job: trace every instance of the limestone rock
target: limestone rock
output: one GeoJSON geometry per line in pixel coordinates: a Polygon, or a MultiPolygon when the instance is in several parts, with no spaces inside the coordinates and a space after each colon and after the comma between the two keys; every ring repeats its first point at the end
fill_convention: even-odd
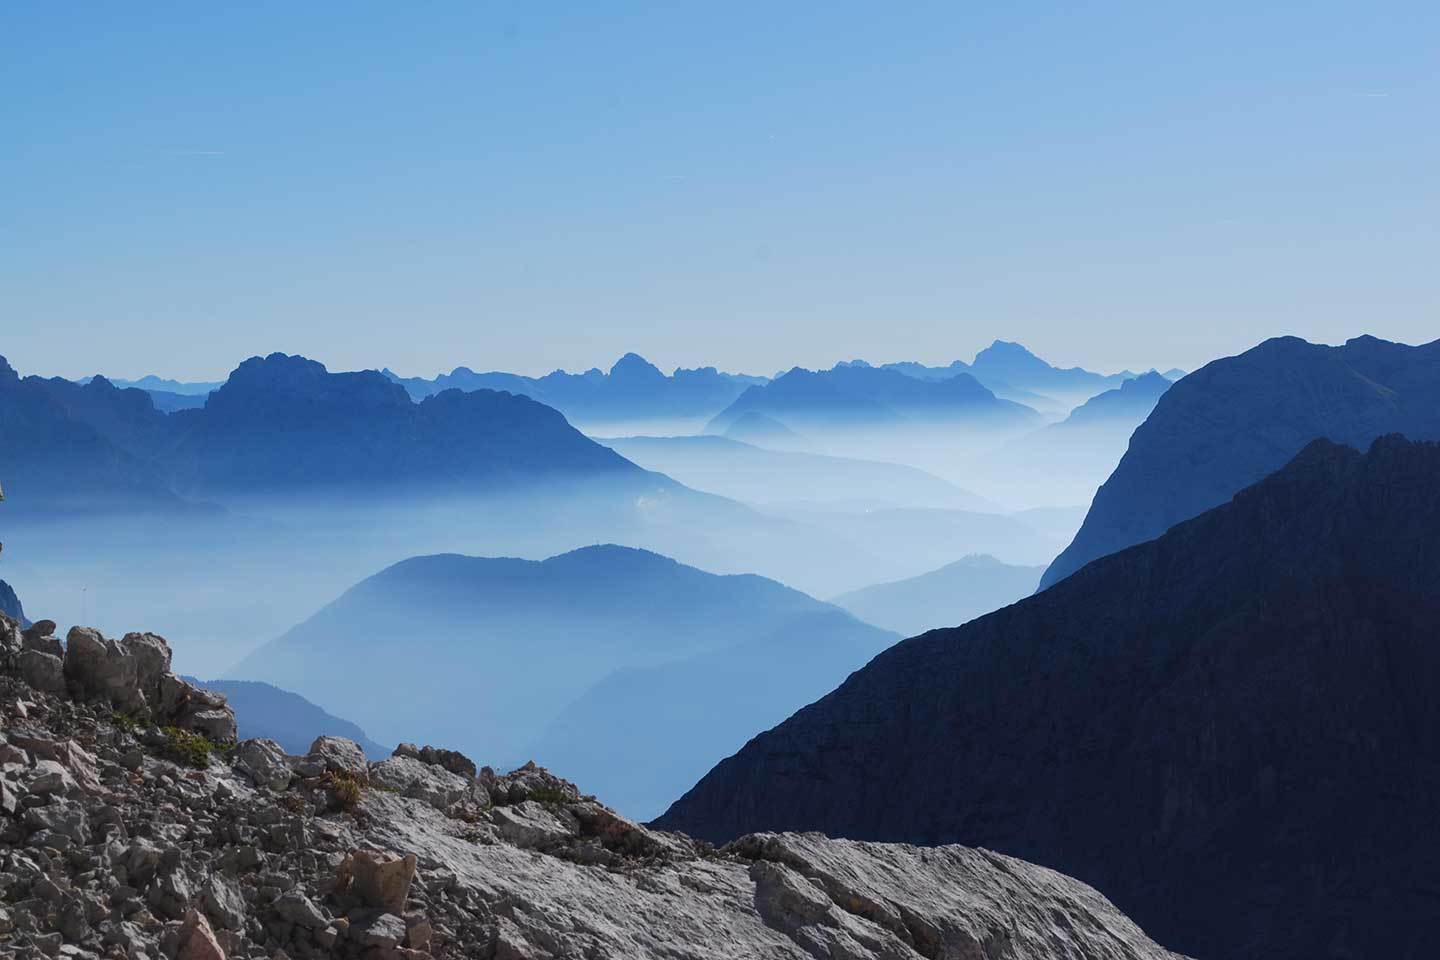
{"type": "Polygon", "coordinates": [[[348,855],[338,868],[335,886],[337,892],[352,894],[368,906],[398,914],[403,913],[410,886],[416,872],[417,858],[413,853],[402,856],[379,856],[368,850],[357,850],[348,855]]]}
{"type": "Polygon", "coordinates": [[[470,785],[465,778],[442,767],[404,755],[397,755],[369,765],[369,777],[372,783],[409,797],[421,800],[438,809],[443,810],[466,797],[470,791],[470,785]]]}
{"type": "Polygon", "coordinates": [[[240,741],[234,752],[234,765],[248,775],[255,784],[279,792],[287,789],[294,775],[284,751],[278,743],[268,739],[257,738],[240,741]]]}
{"type": "Polygon", "coordinates": [[[325,771],[350,776],[362,781],[367,780],[369,767],[362,748],[353,740],[347,738],[324,735],[316,738],[310,747],[308,759],[319,763],[325,771]]]}

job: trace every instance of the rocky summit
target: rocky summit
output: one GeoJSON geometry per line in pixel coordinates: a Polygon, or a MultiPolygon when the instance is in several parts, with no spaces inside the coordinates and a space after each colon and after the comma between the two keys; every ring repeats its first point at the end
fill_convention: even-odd
{"type": "Polygon", "coordinates": [[[320,736],[304,756],[289,755],[269,739],[235,740],[235,715],[220,695],[194,687],[171,673],[169,644],[151,633],[110,640],[93,630],[74,629],[62,645],[48,620],[26,629],[0,616],[0,955],[145,960],[318,957],[421,958],[829,958],[905,960],[909,958],[1155,960],[1177,956],[1157,946],[1095,890],[1049,869],[983,850],[840,841],[813,834],[751,834],[720,848],[632,823],[533,763],[502,776],[453,751],[403,744],[387,759],[370,763],[353,740],[320,736]]]}

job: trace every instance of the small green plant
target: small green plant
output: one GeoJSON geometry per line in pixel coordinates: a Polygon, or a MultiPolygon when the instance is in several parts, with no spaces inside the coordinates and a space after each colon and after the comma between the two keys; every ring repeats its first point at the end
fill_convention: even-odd
{"type": "Polygon", "coordinates": [[[335,773],[330,775],[327,786],[332,795],[334,805],[345,812],[354,812],[361,799],[363,788],[359,780],[349,774],[341,773],[335,773]]]}
{"type": "Polygon", "coordinates": [[[558,787],[547,785],[543,785],[529,789],[527,798],[549,806],[563,805],[568,799],[563,790],[558,787]]]}
{"type": "Polygon", "coordinates": [[[186,731],[174,726],[168,726],[162,729],[164,741],[159,750],[161,756],[174,762],[200,769],[208,768],[213,748],[209,740],[202,734],[186,731]]]}
{"type": "Polygon", "coordinates": [[[117,729],[129,734],[133,734],[138,730],[148,726],[152,719],[148,709],[143,706],[136,710],[129,712],[116,711],[111,718],[112,722],[117,729]]]}

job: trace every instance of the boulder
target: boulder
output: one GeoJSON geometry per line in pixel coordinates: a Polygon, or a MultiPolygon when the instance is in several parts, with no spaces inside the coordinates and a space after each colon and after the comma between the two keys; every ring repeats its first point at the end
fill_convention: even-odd
{"type": "Polygon", "coordinates": [[[64,658],[64,648],[58,638],[53,635],[57,625],[52,620],[41,620],[22,630],[22,642],[25,649],[38,651],[52,655],[58,658],[64,658]]]}
{"type": "Polygon", "coordinates": [[[507,841],[522,848],[547,849],[577,836],[580,831],[579,820],[565,808],[552,809],[537,801],[527,800],[519,804],[495,808],[490,814],[500,836],[507,841]]]}
{"type": "Polygon", "coordinates": [[[32,647],[22,651],[18,658],[18,666],[21,678],[30,686],[36,690],[57,695],[65,693],[67,689],[63,661],[59,656],[32,647]]]}
{"type": "Polygon", "coordinates": [[[204,915],[192,907],[186,911],[180,930],[175,960],[225,960],[226,955],[219,945],[212,927],[204,915]]]}
{"type": "Polygon", "coordinates": [[[436,809],[443,810],[469,795],[470,784],[466,779],[441,767],[404,755],[397,755],[370,765],[369,774],[371,783],[425,802],[436,809]]]}
{"type": "Polygon", "coordinates": [[[347,775],[361,781],[368,780],[369,765],[362,749],[353,739],[325,735],[316,738],[311,745],[307,759],[322,765],[324,770],[331,773],[347,775]]]}
{"type": "Polygon", "coordinates": [[[473,780],[477,775],[477,765],[461,752],[430,746],[418,747],[411,743],[402,743],[394,750],[394,756],[409,757],[428,764],[439,766],[450,772],[473,780]]]}
{"type": "Polygon", "coordinates": [[[255,738],[244,740],[238,744],[234,753],[234,765],[248,776],[257,786],[265,787],[278,792],[287,789],[293,777],[285,752],[277,742],[267,739],[255,738]]]}
{"type": "Polygon", "coordinates": [[[157,722],[201,733],[214,742],[233,742],[238,734],[233,710],[228,705],[224,695],[192,685],[172,673],[160,674],[157,684],[157,698],[153,713],[157,722]]]}
{"type": "Polygon", "coordinates": [[[95,628],[75,626],[67,633],[64,673],[71,694],[79,701],[103,700],[120,710],[135,710],[147,705],[137,683],[136,659],[120,643],[106,638],[95,628]]]}
{"type": "Polygon", "coordinates": [[[135,660],[137,685],[148,701],[153,704],[159,700],[160,680],[171,671],[172,651],[165,639],[153,633],[127,633],[119,643],[135,660]]]}
{"type": "MultiPolygon", "coordinates": [[[[417,856],[412,853],[403,856],[383,855],[365,850],[356,850],[347,855],[337,869],[335,889],[337,893],[352,895],[367,906],[396,914],[403,914],[417,866],[417,856]]],[[[403,938],[404,926],[402,920],[401,933],[403,938]]]]}

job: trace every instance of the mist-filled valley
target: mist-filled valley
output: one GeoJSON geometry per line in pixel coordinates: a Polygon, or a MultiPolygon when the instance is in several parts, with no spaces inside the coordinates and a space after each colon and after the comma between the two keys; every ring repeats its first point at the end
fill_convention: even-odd
{"type": "MultiPolygon", "coordinates": [[[[382,372],[333,373],[313,360],[277,354],[243,361],[224,383],[147,379],[132,388],[98,376],[74,382],[3,372],[3,442],[28,454],[5,465],[6,579],[31,612],[120,634],[135,624],[187,640],[180,669],[201,679],[263,680],[345,720],[365,702],[364,730],[379,742],[448,742],[508,764],[555,755],[637,816],[654,816],[714,763],[826,691],[904,633],[950,615],[967,619],[1020,598],[1079,527],[1091,480],[1067,480],[1067,457],[1089,478],[1096,458],[1119,457],[1114,436],[1091,447],[1048,440],[1070,423],[1053,412],[1074,398],[1045,400],[1046,413],[1000,397],[965,370],[882,368],[856,363],[771,377],[682,370],[667,376],[632,353],[607,372],[530,378],[456,371],[429,381],[382,372]],[[668,621],[655,608],[675,570],[697,579],[745,575],[795,606],[773,611],[748,593],[705,608],[682,602],[668,621]],[[942,597],[844,610],[822,601],[956,579],[964,601],[942,597]],[[703,698],[647,699],[633,691],[697,688],[732,697],[738,685],[754,699],[720,726],[704,722],[703,698]],[[513,594],[527,570],[552,571],[558,580],[530,601],[513,594]],[[610,720],[610,763],[585,763],[599,754],[586,735],[610,720]],[[507,677],[503,693],[473,698],[479,672],[507,677]],[[1028,445],[1050,457],[1034,483],[1021,450],[1028,445]],[[648,767],[646,783],[629,774],[613,787],[603,770],[648,767]],[[618,423],[647,432],[619,438],[602,433],[618,423]]],[[[1050,367],[1037,359],[1003,391],[1035,400],[1050,367]]],[[[1117,437],[1149,412],[1141,402],[1098,418],[1117,437]]],[[[1090,376],[1094,407],[1138,381],[1090,376]]]]}

